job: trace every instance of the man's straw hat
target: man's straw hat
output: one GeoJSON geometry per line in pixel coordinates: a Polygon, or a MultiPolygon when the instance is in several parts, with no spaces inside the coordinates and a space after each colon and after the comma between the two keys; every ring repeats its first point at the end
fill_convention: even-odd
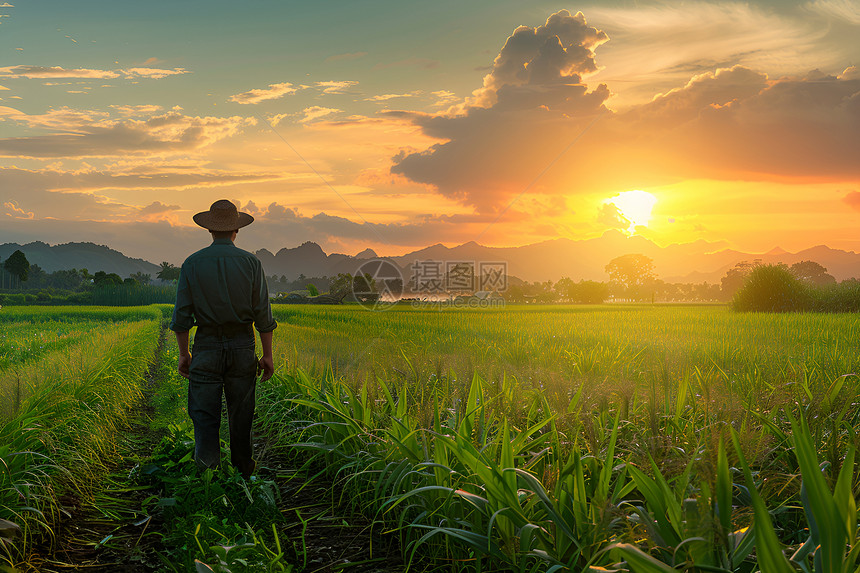
{"type": "Polygon", "coordinates": [[[212,204],[209,211],[200,212],[193,216],[194,223],[211,231],[232,231],[248,225],[254,221],[253,217],[246,213],[238,212],[237,208],[230,200],[219,200],[212,204]]]}

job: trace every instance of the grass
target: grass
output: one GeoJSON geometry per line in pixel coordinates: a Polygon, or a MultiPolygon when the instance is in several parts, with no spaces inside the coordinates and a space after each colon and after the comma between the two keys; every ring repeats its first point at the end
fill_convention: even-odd
{"type": "MultiPolygon", "coordinates": [[[[257,390],[260,426],[276,449],[332,482],[332,503],[364,514],[376,531],[397,539],[411,568],[462,571],[764,571],[856,571],[858,564],[856,493],[860,488],[855,459],[860,421],[860,356],[854,350],[860,322],[854,314],[739,314],[718,306],[531,306],[490,309],[424,310],[398,306],[381,313],[355,307],[290,306],[276,309],[276,376],[257,390]]],[[[9,484],[0,483],[0,518],[24,524],[23,541],[1,541],[7,563],[24,562],[28,540],[49,538],[62,507],[56,501],[62,491],[82,494],[111,456],[112,440],[140,394],[140,381],[170,306],[127,309],[2,309],[0,317],[8,338],[0,343],[6,366],[0,369],[0,393],[4,392],[0,452],[9,484]],[[21,396],[10,409],[10,388],[21,396]]],[[[277,497],[275,484],[248,485],[232,472],[198,474],[190,458],[190,425],[184,416],[184,382],[173,371],[177,352],[169,339],[163,353],[152,428],[166,437],[135,475],[156,491],[143,510],[164,516],[165,570],[189,570],[197,560],[221,571],[302,569],[303,543],[283,536],[283,520],[308,519],[277,497]]]]}
{"type": "Polygon", "coordinates": [[[346,499],[376,518],[380,527],[400,534],[406,552],[425,555],[462,570],[581,570],[588,567],[687,568],[751,571],[762,564],[752,542],[762,527],[798,551],[807,541],[808,516],[801,509],[801,474],[796,440],[808,439],[825,465],[839,469],[855,444],[858,356],[850,350],[860,327],[855,315],[739,315],[719,307],[627,307],[589,308],[552,307],[432,311],[395,308],[382,314],[350,308],[293,307],[277,311],[283,329],[276,338],[283,369],[263,401],[270,431],[326,464],[346,499]],[[763,513],[751,504],[757,487],[773,520],[749,535],[753,513],[763,523],[763,513]],[[803,416],[810,423],[799,431],[790,421],[803,416]],[[750,468],[751,481],[742,479],[743,467],[750,468]]]}
{"type": "MultiPolygon", "coordinates": [[[[151,320],[120,323],[100,323],[97,330],[84,334],[77,330],[77,339],[47,351],[39,357],[15,362],[0,371],[0,498],[0,518],[15,522],[22,531],[16,539],[2,541],[0,563],[32,568],[31,552],[35,543],[53,545],[55,527],[65,510],[60,500],[62,495],[85,499],[92,497],[94,487],[116,457],[116,441],[129,416],[129,406],[140,400],[142,376],[153,356],[159,325],[151,320]]],[[[44,322],[49,333],[52,327],[69,328],[64,322],[44,322]]],[[[6,332],[19,334],[23,331],[13,321],[6,332]]],[[[45,316],[41,310],[35,312],[37,320],[45,316]]],[[[27,314],[17,313],[20,321],[27,314]]]]}

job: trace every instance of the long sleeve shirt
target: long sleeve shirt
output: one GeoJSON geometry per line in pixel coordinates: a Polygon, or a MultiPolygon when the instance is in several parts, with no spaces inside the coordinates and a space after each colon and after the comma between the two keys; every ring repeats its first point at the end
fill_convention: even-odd
{"type": "Polygon", "coordinates": [[[187,332],[194,326],[236,326],[253,323],[260,333],[270,332],[278,326],[272,315],[267,286],[260,261],[256,256],[235,246],[230,239],[214,239],[211,245],[189,256],[182,265],[178,285],[176,303],[169,328],[176,332],[187,332]]]}

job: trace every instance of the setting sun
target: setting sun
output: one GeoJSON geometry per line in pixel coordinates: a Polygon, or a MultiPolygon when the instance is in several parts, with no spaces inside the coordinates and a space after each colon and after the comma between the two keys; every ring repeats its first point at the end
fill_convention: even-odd
{"type": "Polygon", "coordinates": [[[639,190],[620,192],[617,196],[605,200],[605,202],[615,206],[621,216],[631,224],[627,230],[630,234],[634,233],[637,226],[647,226],[650,219],[652,210],[657,201],[656,197],[650,193],[639,190]]]}

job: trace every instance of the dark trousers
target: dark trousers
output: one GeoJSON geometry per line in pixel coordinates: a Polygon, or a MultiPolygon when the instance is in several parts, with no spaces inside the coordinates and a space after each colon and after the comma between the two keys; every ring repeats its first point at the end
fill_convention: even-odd
{"type": "Polygon", "coordinates": [[[195,460],[199,467],[216,467],[220,462],[219,434],[222,406],[222,393],[226,403],[229,427],[231,462],[246,478],[252,473],[255,466],[251,434],[254,414],[257,364],[253,334],[244,333],[229,337],[201,333],[199,328],[193,345],[188,400],[188,411],[194,426],[195,448],[195,460]]]}

